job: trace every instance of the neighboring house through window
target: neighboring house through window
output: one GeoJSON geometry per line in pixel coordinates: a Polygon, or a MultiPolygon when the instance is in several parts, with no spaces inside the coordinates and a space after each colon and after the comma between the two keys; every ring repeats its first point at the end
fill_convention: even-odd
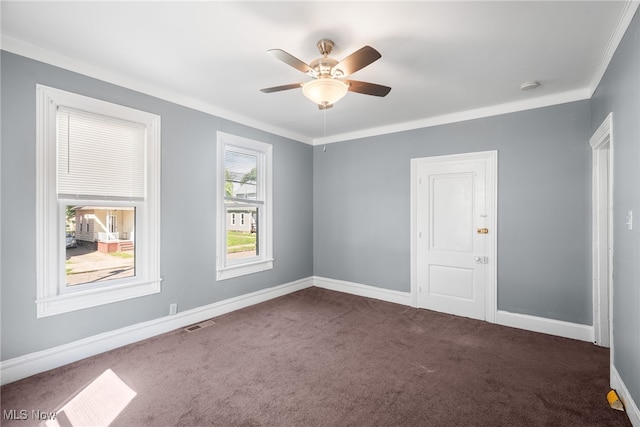
{"type": "Polygon", "coordinates": [[[160,116],[64,91],[38,85],[37,90],[37,290],[37,316],[43,317],[160,292],[160,249],[159,226],[160,204],[160,116]],[[90,272],[85,267],[89,255],[100,259],[109,268],[90,272]],[[65,247],[65,227],[75,222],[75,247],[65,247]]]}
{"type": "Polygon", "coordinates": [[[218,230],[217,255],[217,279],[222,280],[273,268],[272,241],[272,145],[224,133],[218,132],[217,166],[218,172],[217,218],[218,230]],[[239,214],[241,221],[236,221],[239,214]]]}

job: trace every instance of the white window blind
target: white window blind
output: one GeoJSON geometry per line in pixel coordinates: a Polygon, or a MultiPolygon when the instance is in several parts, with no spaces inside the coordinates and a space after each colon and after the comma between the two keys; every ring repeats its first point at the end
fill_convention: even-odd
{"type": "Polygon", "coordinates": [[[144,200],[145,192],[145,153],[146,125],[65,107],[59,107],[57,111],[57,139],[58,143],[57,158],[57,192],[59,198],[120,200],[139,201],[144,200]]]}

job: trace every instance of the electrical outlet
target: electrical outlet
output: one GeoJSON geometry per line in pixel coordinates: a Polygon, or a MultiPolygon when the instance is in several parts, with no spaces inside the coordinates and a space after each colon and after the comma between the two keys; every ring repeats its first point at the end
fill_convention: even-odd
{"type": "Polygon", "coordinates": [[[633,213],[630,209],[630,211],[628,211],[626,219],[627,219],[626,226],[627,224],[628,230],[633,230],[633,213]]]}
{"type": "Polygon", "coordinates": [[[172,303],[170,304],[169,313],[171,315],[175,315],[177,312],[177,303],[172,303]]]}

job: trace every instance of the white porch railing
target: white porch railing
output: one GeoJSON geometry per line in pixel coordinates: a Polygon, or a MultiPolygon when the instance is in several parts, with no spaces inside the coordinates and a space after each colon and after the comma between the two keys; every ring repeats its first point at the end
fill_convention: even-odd
{"type": "Polygon", "coordinates": [[[98,235],[98,241],[104,242],[117,241],[119,240],[119,233],[117,232],[99,232],[98,235]]]}

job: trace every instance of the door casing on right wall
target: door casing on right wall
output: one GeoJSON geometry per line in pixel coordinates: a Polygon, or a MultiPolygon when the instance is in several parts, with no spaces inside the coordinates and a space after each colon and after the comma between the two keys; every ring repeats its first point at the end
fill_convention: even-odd
{"type": "Polygon", "coordinates": [[[613,287],[613,154],[613,116],[611,112],[589,140],[592,150],[592,249],[593,313],[594,343],[600,346],[610,347],[611,364],[613,361],[612,323],[613,311],[612,299],[613,287]]]}

